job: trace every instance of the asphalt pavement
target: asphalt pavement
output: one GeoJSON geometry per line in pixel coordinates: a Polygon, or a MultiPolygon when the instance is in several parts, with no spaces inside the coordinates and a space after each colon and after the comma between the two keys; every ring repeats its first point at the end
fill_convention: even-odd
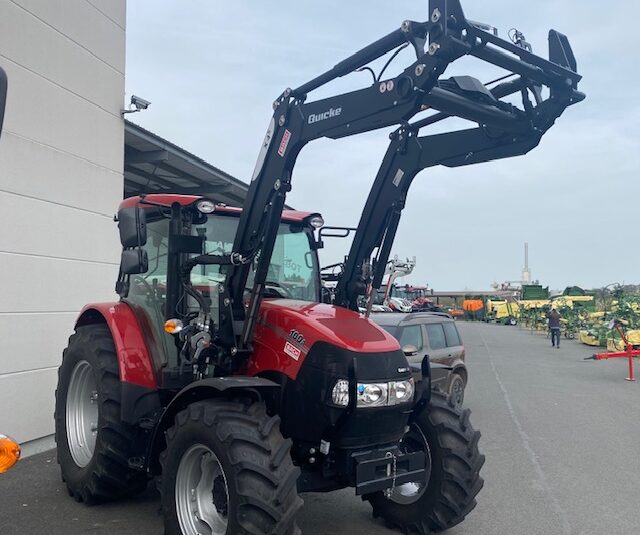
{"type": "MultiPolygon", "coordinates": [[[[472,409],[472,424],[483,432],[480,446],[487,459],[482,472],[486,484],[478,497],[478,506],[462,524],[448,531],[448,535],[633,535],[640,534],[640,428],[637,417],[640,383],[626,383],[627,370],[625,361],[584,361],[594,350],[577,342],[562,340],[561,349],[553,349],[545,336],[515,327],[460,322],[470,374],[465,404],[472,409]]],[[[151,488],[141,496],[127,502],[88,507],[71,500],[62,484],[53,451],[23,460],[16,468],[0,477],[0,535],[162,534],[158,494],[151,488]]],[[[300,522],[304,535],[334,534],[377,535],[396,533],[371,517],[370,508],[349,490],[325,494],[307,494],[300,522]]]]}

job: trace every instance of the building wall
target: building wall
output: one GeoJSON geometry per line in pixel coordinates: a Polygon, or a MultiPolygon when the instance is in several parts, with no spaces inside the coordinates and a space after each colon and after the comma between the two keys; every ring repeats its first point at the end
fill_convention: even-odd
{"type": "Polygon", "coordinates": [[[53,434],[53,407],[58,364],[79,311],[86,302],[113,300],[119,250],[116,230],[112,218],[123,192],[123,122],[120,112],[123,104],[125,53],[125,0],[0,0],[0,64],[6,70],[9,82],[4,128],[0,142],[0,357],[0,431],[24,443],[53,434]]]}

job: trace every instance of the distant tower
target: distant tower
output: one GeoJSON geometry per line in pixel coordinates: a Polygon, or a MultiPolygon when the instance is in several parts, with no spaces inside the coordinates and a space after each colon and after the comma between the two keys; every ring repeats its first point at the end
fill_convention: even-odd
{"type": "Polygon", "coordinates": [[[531,273],[529,269],[528,258],[528,242],[524,242],[524,267],[522,273],[521,279],[522,284],[531,284],[531,273]]]}

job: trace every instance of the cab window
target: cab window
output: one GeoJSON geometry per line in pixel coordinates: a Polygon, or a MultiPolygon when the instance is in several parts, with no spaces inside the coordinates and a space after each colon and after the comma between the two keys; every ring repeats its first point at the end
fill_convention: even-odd
{"type": "MultiPolygon", "coordinates": [[[[317,258],[312,249],[309,233],[297,226],[282,222],[279,227],[267,275],[266,285],[272,296],[312,301],[318,301],[319,286],[317,258]]],[[[205,254],[225,255],[231,253],[239,219],[235,217],[219,216],[208,216],[206,224],[194,227],[193,234],[205,236],[205,254]]],[[[202,284],[219,283],[225,281],[219,265],[203,265],[194,267],[191,277],[192,282],[202,284]]],[[[252,270],[247,281],[247,289],[251,289],[254,274],[252,270]]]]}
{"type": "Polygon", "coordinates": [[[427,333],[429,341],[429,345],[432,350],[442,349],[446,347],[446,340],[445,335],[442,324],[426,324],[427,333]]]}

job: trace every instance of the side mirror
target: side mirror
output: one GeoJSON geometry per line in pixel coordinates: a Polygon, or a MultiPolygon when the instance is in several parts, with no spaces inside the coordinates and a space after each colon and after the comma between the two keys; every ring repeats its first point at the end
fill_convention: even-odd
{"type": "Polygon", "coordinates": [[[402,349],[403,353],[408,357],[417,355],[418,351],[417,347],[411,344],[408,344],[402,347],[402,349]]]}
{"type": "Polygon", "coordinates": [[[7,91],[7,79],[5,71],[0,67],[0,133],[1,133],[4,115],[6,101],[7,91]]]}
{"type": "Polygon", "coordinates": [[[146,215],[144,209],[137,207],[125,208],[118,211],[118,225],[121,243],[124,248],[137,247],[145,245],[147,241],[146,220],[146,215]]]}
{"type": "Polygon", "coordinates": [[[140,247],[134,247],[136,248],[127,249],[122,252],[120,267],[123,274],[138,274],[148,272],[148,256],[146,251],[140,247]]]}

